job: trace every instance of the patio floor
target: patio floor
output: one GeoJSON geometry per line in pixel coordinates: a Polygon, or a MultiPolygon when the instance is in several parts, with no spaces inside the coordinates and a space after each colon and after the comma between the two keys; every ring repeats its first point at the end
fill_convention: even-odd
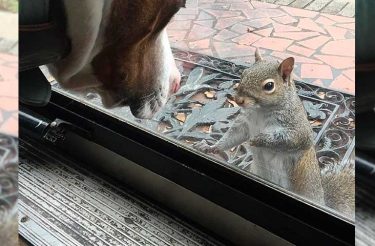
{"type": "Polygon", "coordinates": [[[298,79],[316,85],[354,94],[355,90],[355,74],[354,70],[355,62],[355,18],[327,14],[301,9],[256,1],[238,0],[187,0],[186,8],[180,10],[168,26],[168,33],[172,46],[180,49],[192,51],[232,61],[241,64],[249,65],[253,63],[255,47],[259,47],[265,58],[281,59],[292,56],[296,59],[295,73],[298,79]]]}
{"type": "Polygon", "coordinates": [[[355,0],[261,0],[259,1],[264,2],[278,4],[293,7],[301,8],[309,10],[318,11],[324,13],[344,16],[349,17],[354,17],[355,13],[355,0]]]}

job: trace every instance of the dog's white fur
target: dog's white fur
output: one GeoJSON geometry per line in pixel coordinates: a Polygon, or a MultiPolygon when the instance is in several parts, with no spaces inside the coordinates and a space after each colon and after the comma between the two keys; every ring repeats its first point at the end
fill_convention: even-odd
{"type": "MultiPolygon", "coordinates": [[[[71,40],[72,49],[69,55],[61,61],[55,64],[49,64],[48,67],[51,73],[63,88],[80,91],[90,88],[96,88],[101,86],[102,82],[97,79],[93,73],[91,63],[93,59],[102,49],[104,40],[104,35],[111,9],[112,0],[64,0],[67,22],[67,33],[71,40]]],[[[167,35],[165,28],[157,40],[157,44],[160,48],[160,61],[162,61],[159,71],[154,71],[159,76],[157,80],[162,89],[161,98],[162,105],[156,106],[161,108],[166,102],[168,97],[171,81],[169,79],[173,72],[174,61],[167,35]]],[[[158,108],[151,108],[150,103],[145,103],[138,115],[148,119],[158,108]]],[[[117,106],[112,103],[114,99],[110,93],[100,90],[99,93],[101,95],[103,104],[108,105],[117,106]]]]}
{"type": "MultiPolygon", "coordinates": [[[[167,34],[165,28],[157,40],[158,44],[160,48],[160,57],[163,62],[158,71],[154,71],[159,75],[156,83],[160,84],[162,89],[160,95],[160,99],[162,106],[167,102],[170,89],[171,81],[170,80],[170,76],[172,72],[172,67],[176,65],[174,65],[174,61],[169,42],[167,34]]],[[[150,118],[157,109],[153,109],[150,104],[146,102],[140,110],[139,114],[141,118],[150,118]]]]}

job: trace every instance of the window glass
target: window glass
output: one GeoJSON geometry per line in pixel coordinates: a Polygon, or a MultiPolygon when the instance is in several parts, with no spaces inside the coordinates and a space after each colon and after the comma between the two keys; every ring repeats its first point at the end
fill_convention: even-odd
{"type": "MultiPolygon", "coordinates": [[[[67,27],[68,36],[73,40],[71,53],[55,66],[55,72],[66,86],[72,88],[94,87],[101,95],[89,90],[79,94],[62,89],[55,83],[55,90],[148,132],[169,140],[238,173],[247,177],[260,180],[284,192],[349,218],[354,218],[354,156],[355,122],[355,24],[354,1],[333,0],[323,6],[320,1],[311,1],[307,4],[297,4],[302,1],[287,1],[188,0],[184,1],[161,1],[155,6],[156,1],[151,1],[148,7],[138,1],[130,8],[114,0],[115,5],[103,4],[103,11],[89,11],[83,6],[80,12],[81,19],[92,19],[92,22],[79,22],[67,27]],[[102,102],[107,106],[128,105],[138,116],[150,116],[152,111],[164,103],[169,89],[179,87],[169,81],[176,81],[177,68],[169,51],[170,46],[174,47],[173,53],[176,64],[182,75],[181,88],[170,96],[166,104],[150,119],[135,118],[128,107],[104,108],[102,102]]],[[[359,4],[357,10],[371,5],[359,4]]]]}
{"type": "MultiPolygon", "coordinates": [[[[165,106],[151,119],[138,119],[133,116],[128,107],[120,107],[112,109],[107,109],[103,107],[99,96],[93,92],[75,93],[60,88],[59,84],[54,83],[54,90],[91,106],[109,115],[120,119],[150,132],[158,134],[162,138],[167,138],[180,145],[189,146],[191,151],[202,154],[192,146],[204,140],[210,145],[214,144],[220,140],[241,114],[241,109],[234,100],[235,93],[243,71],[246,67],[223,60],[190,52],[174,49],[173,52],[178,66],[182,73],[181,87],[178,92],[172,95],[165,106]]],[[[331,177],[327,180],[334,180],[332,175],[339,174],[341,170],[346,169],[353,170],[355,121],[354,116],[355,98],[351,95],[295,81],[298,92],[308,116],[308,119],[313,130],[314,140],[318,163],[322,176],[323,187],[327,187],[329,181],[325,181],[324,177],[331,177]]],[[[263,164],[254,163],[252,151],[249,141],[245,141],[238,146],[216,154],[208,154],[207,157],[212,158],[219,163],[250,177],[254,177],[254,169],[262,169],[255,176],[279,188],[285,189],[299,195],[297,191],[284,181],[295,178],[301,178],[301,182],[310,182],[302,177],[291,177],[290,173],[270,168],[263,164]]],[[[346,190],[332,190],[343,195],[346,190]]],[[[307,198],[311,202],[317,202],[311,196],[307,198]]],[[[331,184],[333,189],[341,189],[335,185],[331,184]]],[[[350,214],[343,215],[350,218],[350,214]]],[[[52,79],[48,74],[47,78],[52,79]]]]}

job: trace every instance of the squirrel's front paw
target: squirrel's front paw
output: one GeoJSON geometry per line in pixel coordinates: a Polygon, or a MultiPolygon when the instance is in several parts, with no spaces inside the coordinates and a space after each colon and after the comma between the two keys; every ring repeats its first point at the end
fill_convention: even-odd
{"type": "Polygon", "coordinates": [[[219,149],[214,145],[210,146],[205,140],[201,140],[203,141],[197,143],[193,145],[194,148],[202,152],[207,153],[218,153],[219,151],[219,149]]]}
{"type": "Polygon", "coordinates": [[[255,141],[253,139],[249,139],[251,140],[248,140],[249,145],[255,147],[255,141]]]}

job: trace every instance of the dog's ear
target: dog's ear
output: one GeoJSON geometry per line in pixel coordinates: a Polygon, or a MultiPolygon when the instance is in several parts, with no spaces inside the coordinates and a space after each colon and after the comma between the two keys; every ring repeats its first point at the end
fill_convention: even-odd
{"type": "Polygon", "coordinates": [[[164,1],[166,2],[170,2],[170,4],[175,5],[178,9],[182,7],[186,8],[186,0],[163,0],[164,3],[164,1]]]}
{"type": "Polygon", "coordinates": [[[115,82],[113,78],[113,66],[110,59],[113,58],[113,54],[107,49],[103,49],[102,52],[95,56],[91,63],[92,69],[93,69],[93,73],[97,78],[100,81],[104,84],[109,85],[115,82]]]}
{"type": "Polygon", "coordinates": [[[156,29],[158,32],[165,28],[174,15],[178,12],[181,8],[186,6],[186,0],[164,0],[160,3],[161,7],[159,13],[156,18],[154,25],[156,29]]]}
{"type": "Polygon", "coordinates": [[[102,84],[97,78],[91,71],[81,71],[81,72],[75,75],[67,80],[63,83],[61,83],[61,84],[63,88],[77,91],[84,90],[92,88],[95,88],[102,85],[102,84]]]}

